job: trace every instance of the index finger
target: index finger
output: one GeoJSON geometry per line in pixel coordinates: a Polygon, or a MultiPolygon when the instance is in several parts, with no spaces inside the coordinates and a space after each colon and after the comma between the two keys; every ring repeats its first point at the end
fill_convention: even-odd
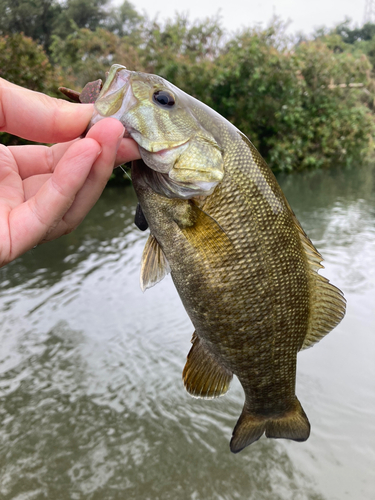
{"type": "Polygon", "coordinates": [[[33,141],[49,143],[58,142],[64,142],[74,139],[83,133],[91,118],[93,111],[93,104],[75,104],[26,89],[10,83],[0,78],[0,131],[6,132],[33,141]]]}

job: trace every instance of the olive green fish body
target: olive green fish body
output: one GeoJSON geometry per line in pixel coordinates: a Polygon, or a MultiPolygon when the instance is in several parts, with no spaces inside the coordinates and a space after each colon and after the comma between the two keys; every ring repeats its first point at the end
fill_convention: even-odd
{"type": "MultiPolygon", "coordinates": [[[[196,334],[220,364],[239,378],[246,394],[246,408],[255,416],[266,419],[283,415],[295,407],[295,386],[296,356],[302,345],[308,329],[309,300],[308,265],[292,215],[272,174],[247,142],[240,137],[225,156],[225,175],[222,183],[206,201],[198,218],[207,220],[206,212],[216,221],[207,221],[213,225],[220,225],[214,233],[214,239],[221,228],[230,241],[212,242],[212,251],[207,252],[207,232],[194,228],[195,242],[184,234],[189,230],[177,221],[171,222],[173,202],[138,184],[139,170],[133,173],[134,186],[152,233],[160,244],[170,266],[174,282],[183,303],[196,329],[196,334]]],[[[187,212],[192,210],[189,201],[181,201],[187,212]]],[[[308,424],[303,429],[308,436],[308,424]]]]}
{"type": "Polygon", "coordinates": [[[345,304],[342,293],[317,273],[321,257],[303,231],[287,202],[272,172],[247,138],[221,116],[160,78],[134,75],[135,81],[142,80],[142,98],[134,84],[132,107],[121,119],[133,137],[138,137],[140,127],[146,139],[139,140],[143,161],[135,162],[132,168],[132,178],[139,202],[150,229],[151,235],[144,251],[141,277],[143,289],[153,285],[169,271],[186,310],[195,328],[193,343],[183,374],[185,387],[192,396],[210,398],[220,396],[228,390],[233,373],[241,381],[245,394],[245,404],[231,441],[231,451],[237,452],[258,439],[264,433],[269,437],[282,437],[302,441],[308,438],[310,430],[308,419],[295,395],[296,359],[298,351],[316,342],[332,329],[344,316],[345,304]],[[134,116],[143,98],[146,106],[134,116]],[[161,137],[156,135],[155,128],[165,130],[161,137]],[[149,106],[149,100],[154,101],[155,109],[149,106]],[[172,140],[167,128],[173,129],[172,140]],[[169,167],[165,158],[172,157],[169,167]],[[147,137],[154,137],[153,146],[147,137]],[[132,127],[139,127],[132,135],[132,127]],[[153,123],[147,124],[146,116],[153,123]]]}

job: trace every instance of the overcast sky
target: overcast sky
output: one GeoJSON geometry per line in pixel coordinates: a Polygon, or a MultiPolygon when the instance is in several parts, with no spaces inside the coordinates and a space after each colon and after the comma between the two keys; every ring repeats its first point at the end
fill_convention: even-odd
{"type": "Polygon", "coordinates": [[[284,20],[291,20],[289,31],[293,33],[301,30],[306,34],[310,34],[315,28],[323,25],[331,27],[343,21],[347,17],[351,18],[355,25],[361,26],[363,22],[366,0],[210,0],[172,0],[168,1],[142,0],[132,0],[133,5],[141,12],[145,12],[152,17],[158,13],[161,20],[173,16],[175,11],[182,12],[190,12],[190,19],[202,18],[213,15],[220,10],[223,26],[231,31],[244,26],[252,26],[257,23],[262,23],[263,27],[267,25],[273,14],[280,16],[284,20]]]}

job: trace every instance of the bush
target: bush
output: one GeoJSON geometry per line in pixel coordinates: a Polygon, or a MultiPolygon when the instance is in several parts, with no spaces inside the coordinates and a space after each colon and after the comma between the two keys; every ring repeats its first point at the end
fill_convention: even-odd
{"type": "Polygon", "coordinates": [[[325,167],[339,163],[348,164],[370,151],[374,132],[374,117],[369,107],[369,91],[365,94],[363,88],[340,87],[336,84],[360,83],[371,90],[373,85],[369,75],[371,66],[365,56],[355,57],[350,53],[335,53],[320,41],[303,42],[296,47],[289,48],[287,42],[280,44],[280,37],[275,38],[278,32],[271,29],[263,31],[250,30],[230,41],[225,52],[219,56],[216,65],[222,69],[217,72],[207,91],[209,96],[208,103],[231,121],[250,138],[275,171],[289,171],[325,167]]]}
{"type": "Polygon", "coordinates": [[[53,11],[66,19],[48,38],[53,41],[48,47],[50,60],[35,42],[19,33],[0,37],[0,76],[31,89],[55,95],[58,83],[79,90],[89,81],[103,77],[113,63],[121,63],[131,70],[157,73],[182,89],[215,109],[246,134],[275,171],[288,171],[325,167],[362,161],[372,150],[372,138],[374,134],[374,82],[370,60],[375,60],[375,27],[371,25],[362,30],[353,31],[345,24],[331,32],[323,30],[311,41],[292,41],[285,34],[284,25],[277,21],[266,29],[247,29],[231,37],[224,33],[217,18],[191,22],[186,16],[179,15],[163,24],[140,16],[129,2],[125,0],[121,6],[111,11],[100,21],[99,14],[109,0],[85,0],[85,5],[92,3],[92,10],[83,9],[86,21],[80,18],[73,7],[82,6],[77,0],[70,0],[62,5],[50,0],[51,6],[60,5],[61,9],[53,11]],[[362,88],[352,88],[352,84],[361,84],[362,88]]]}

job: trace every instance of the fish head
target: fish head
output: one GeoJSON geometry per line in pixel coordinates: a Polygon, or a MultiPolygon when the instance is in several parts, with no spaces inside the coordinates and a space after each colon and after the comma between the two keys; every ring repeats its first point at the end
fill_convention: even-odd
{"type": "Polygon", "coordinates": [[[224,176],[224,165],[222,151],[212,134],[203,127],[194,111],[197,101],[161,77],[154,75],[129,71],[124,66],[112,65],[106,81],[95,103],[95,110],[90,126],[107,116],[118,119],[125,126],[125,135],[134,139],[138,144],[143,161],[151,170],[145,174],[146,180],[155,190],[168,197],[191,198],[195,196],[210,195],[224,176]]]}

